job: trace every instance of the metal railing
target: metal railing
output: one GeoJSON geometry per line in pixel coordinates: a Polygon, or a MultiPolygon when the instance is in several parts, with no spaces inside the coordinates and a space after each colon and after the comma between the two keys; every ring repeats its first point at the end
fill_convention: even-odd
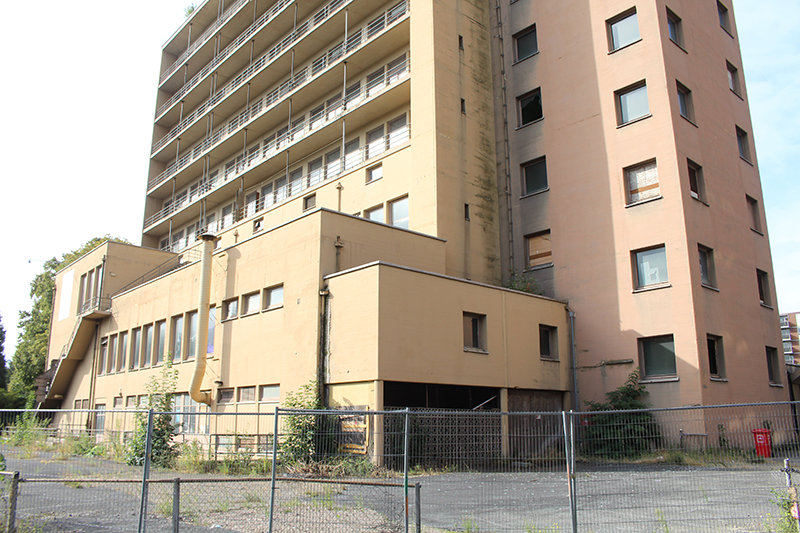
{"type": "Polygon", "coordinates": [[[95,296],[84,301],[80,306],[79,310],[79,314],[81,315],[98,310],[108,310],[111,306],[111,302],[110,298],[105,297],[95,296]]]}
{"type": "MultiPolygon", "coordinates": [[[[350,94],[343,100],[339,100],[321,112],[311,116],[307,120],[280,134],[273,132],[271,140],[264,142],[263,147],[241,158],[232,169],[227,169],[222,175],[199,184],[197,190],[182,196],[145,220],[145,229],[198,200],[205,194],[217,188],[251,168],[269,159],[309,135],[335,121],[345,112],[354,109],[371,98],[377,96],[384,90],[407,78],[410,71],[410,58],[388,70],[384,76],[367,83],[361,83],[368,78],[361,78],[359,92],[350,94]]],[[[383,153],[380,141],[371,143],[354,153],[346,154],[344,168],[348,170],[383,153]]],[[[389,134],[384,138],[386,150],[408,140],[410,136],[410,126],[406,125],[403,129],[389,134]]],[[[245,118],[239,117],[235,118],[236,128],[240,128],[248,120],[254,119],[257,115],[249,114],[245,118]]],[[[215,144],[223,140],[222,132],[232,133],[237,130],[228,128],[218,131],[215,144]]],[[[332,168],[329,172],[325,172],[326,176],[338,175],[341,170],[332,168]]],[[[259,104],[252,106],[263,113],[265,108],[259,104]]],[[[312,186],[310,179],[306,188],[312,186]]],[[[188,158],[194,153],[189,152],[188,158]]]]}
{"type": "MultiPolygon", "coordinates": [[[[222,51],[209,63],[161,106],[156,110],[156,116],[160,117],[166,110],[179,101],[195,86],[208,75],[232,53],[251,38],[257,32],[271,21],[287,6],[295,0],[280,0],[222,51]]],[[[338,7],[353,0],[334,0],[320,11],[326,13],[325,19],[332,9],[331,5],[338,7]]],[[[284,41],[292,36],[296,32],[292,32],[284,41]]],[[[316,15],[310,19],[315,20],[316,15]]]]}
{"type": "Polygon", "coordinates": [[[194,249],[188,249],[169,259],[151,270],[112,294],[111,298],[117,295],[125,292],[137,286],[141,285],[188,264],[196,262],[200,260],[201,254],[200,250],[194,249]]]}
{"type": "MultiPolygon", "coordinates": [[[[159,80],[159,85],[164,83],[167,78],[178,69],[189,56],[209,40],[231,17],[239,8],[251,0],[238,0],[230,7],[192,43],[187,48],[183,53],[179,55],[175,62],[162,73],[159,80]]],[[[283,0],[287,3],[290,0],[283,0]]]]}

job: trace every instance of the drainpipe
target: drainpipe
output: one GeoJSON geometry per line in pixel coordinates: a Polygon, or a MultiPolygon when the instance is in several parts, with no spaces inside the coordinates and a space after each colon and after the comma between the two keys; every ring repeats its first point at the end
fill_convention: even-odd
{"type": "Polygon", "coordinates": [[[211,406],[211,393],[200,391],[206,369],[207,358],[208,325],[212,259],[212,254],[216,237],[211,234],[205,233],[200,236],[202,243],[201,275],[198,310],[198,336],[195,349],[195,368],[189,389],[189,395],[194,401],[211,406]]]}
{"type": "Polygon", "coordinates": [[[575,411],[580,411],[580,407],[578,403],[578,389],[577,366],[577,353],[575,327],[575,319],[576,315],[575,312],[567,308],[569,318],[570,332],[570,353],[572,366],[573,380],[573,405],[572,409],[575,411]]]}

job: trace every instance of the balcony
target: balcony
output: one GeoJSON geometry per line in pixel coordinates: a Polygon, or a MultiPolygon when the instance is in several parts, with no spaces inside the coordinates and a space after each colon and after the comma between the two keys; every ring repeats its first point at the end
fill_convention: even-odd
{"type": "MultiPolygon", "coordinates": [[[[200,182],[196,189],[180,192],[171,203],[145,220],[145,232],[151,231],[156,224],[230,182],[271,159],[276,155],[299,143],[312,134],[336,122],[343,116],[374,100],[390,89],[408,79],[410,71],[410,61],[407,57],[403,62],[387,69],[385,76],[373,78],[368,77],[362,78],[359,91],[345,95],[345,99],[328,106],[292,128],[275,132],[256,150],[235,159],[232,166],[226,168],[224,174],[200,182]]],[[[347,171],[408,141],[410,137],[410,125],[406,124],[403,128],[388,133],[383,139],[369,144],[350,154],[345,154],[343,171],[347,171]]],[[[273,203],[263,200],[264,208],[279,203],[300,191],[314,186],[341,173],[341,160],[321,168],[320,173],[306,176],[302,181],[305,185],[290,185],[281,193],[276,186],[273,203]]]]}
{"type": "MultiPolygon", "coordinates": [[[[284,81],[264,97],[252,103],[248,109],[229,120],[227,124],[209,137],[195,146],[148,183],[148,192],[152,193],[153,189],[167,180],[192,163],[202,158],[212,148],[238,132],[258,118],[276,107],[299,89],[306,86],[326,73],[334,66],[341,63],[367,44],[387,33],[402,19],[407,10],[407,2],[402,2],[384,14],[383,23],[368,26],[359,30],[348,38],[347,43],[340,43],[315,60],[311,65],[306,67],[284,81]]],[[[211,109],[208,105],[217,105],[229,91],[242,84],[247,79],[242,72],[228,87],[223,89],[203,106],[203,114],[211,109]]],[[[198,109],[178,126],[175,133],[171,133],[157,143],[153,150],[161,149],[169,140],[176,138],[181,131],[199,118],[198,109]]],[[[256,72],[250,72],[251,76],[256,72]]]]}

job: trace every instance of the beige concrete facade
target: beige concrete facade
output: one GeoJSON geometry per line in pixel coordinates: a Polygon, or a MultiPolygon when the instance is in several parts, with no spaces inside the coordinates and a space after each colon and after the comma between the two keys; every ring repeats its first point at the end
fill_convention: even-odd
{"type": "Polygon", "coordinates": [[[107,243],[59,273],[49,356],[57,364],[42,406],[123,408],[135,405],[146,384],[170,356],[179,371],[179,408],[196,406],[188,397],[199,328],[208,328],[207,366],[201,385],[217,411],[268,411],[309,381],[319,381],[324,400],[331,406],[474,408],[554,410],[574,407],[572,364],[578,365],[579,399],[600,399],[640,366],[652,401],[657,407],[786,399],[768,238],[732,7],[713,2],[573,0],[558,2],[431,0],[208,1],[200,5],[163,47],[141,248],[107,243]],[[200,234],[213,234],[209,325],[198,324],[200,234]],[[505,289],[530,282],[544,291],[542,297],[505,289]]]}

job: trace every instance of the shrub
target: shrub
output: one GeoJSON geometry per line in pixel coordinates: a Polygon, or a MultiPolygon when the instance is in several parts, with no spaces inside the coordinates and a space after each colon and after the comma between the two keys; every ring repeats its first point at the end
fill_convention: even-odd
{"type": "MultiPolygon", "coordinates": [[[[286,433],[283,438],[282,448],[285,460],[289,463],[307,463],[313,460],[318,460],[336,451],[336,430],[338,426],[338,418],[331,415],[307,414],[292,414],[286,416],[286,433]]],[[[312,381],[302,387],[296,392],[287,394],[285,406],[291,409],[321,409],[322,405],[319,396],[316,382],[312,381]]]]}
{"type": "MultiPolygon", "coordinates": [[[[151,464],[160,467],[169,468],[173,466],[178,451],[172,438],[176,428],[170,413],[173,408],[173,398],[177,380],[178,372],[168,363],[162,367],[161,375],[153,376],[145,387],[147,394],[144,405],[139,407],[154,411],[151,454],[151,464]]],[[[143,466],[147,441],[148,412],[137,411],[136,416],[136,423],[133,436],[126,448],[125,458],[128,465],[143,466]]]]}

